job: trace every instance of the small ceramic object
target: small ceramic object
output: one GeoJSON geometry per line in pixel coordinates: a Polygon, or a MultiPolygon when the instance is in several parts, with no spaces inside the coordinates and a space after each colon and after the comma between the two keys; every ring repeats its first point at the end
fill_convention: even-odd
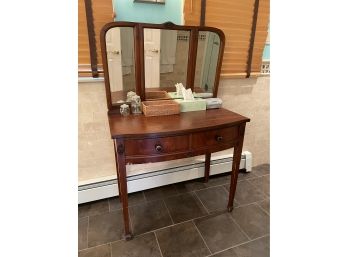
{"type": "Polygon", "coordinates": [[[176,90],[176,94],[178,97],[182,97],[183,93],[182,91],[186,89],[185,88],[182,83],[177,83],[175,84],[176,90]]]}
{"type": "Polygon", "coordinates": [[[141,101],[140,96],[134,95],[136,96],[132,96],[131,102],[131,106],[132,114],[140,114],[142,113],[141,106],[141,101]]]}
{"type": "Polygon", "coordinates": [[[125,101],[130,102],[132,101],[132,97],[136,96],[136,93],[132,91],[129,91],[127,94],[127,100],[125,101]]]}
{"type": "Polygon", "coordinates": [[[128,105],[126,104],[122,104],[120,107],[120,111],[121,115],[126,116],[128,116],[130,113],[130,109],[128,105]]]}

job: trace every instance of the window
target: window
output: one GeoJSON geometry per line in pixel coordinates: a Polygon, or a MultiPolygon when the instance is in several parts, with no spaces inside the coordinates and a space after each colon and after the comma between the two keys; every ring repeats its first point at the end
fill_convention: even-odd
{"type": "Polygon", "coordinates": [[[95,65],[97,69],[97,73],[102,73],[102,63],[100,45],[100,38],[99,34],[102,27],[107,23],[113,21],[113,8],[111,0],[78,0],[78,52],[79,76],[85,76],[92,77],[92,67],[91,63],[95,65]],[[89,33],[93,36],[94,47],[91,47],[90,42],[87,23],[91,21],[92,25],[89,29],[94,33],[89,33]],[[91,10],[91,14],[89,14],[89,21],[87,21],[86,8],[86,4],[90,4],[91,10]],[[93,61],[91,61],[91,52],[92,50],[95,57],[93,61]]]}
{"type": "Polygon", "coordinates": [[[225,50],[221,72],[221,77],[246,77],[249,71],[251,76],[256,76],[261,73],[262,57],[264,47],[268,32],[269,14],[269,0],[207,0],[203,1],[199,0],[185,0],[184,11],[184,15],[185,25],[199,25],[201,17],[201,2],[206,3],[205,10],[205,26],[210,26],[219,28],[224,31],[226,38],[225,50]],[[254,42],[252,44],[252,32],[254,17],[254,9],[255,3],[258,3],[258,9],[256,13],[256,22],[254,42]],[[252,54],[250,57],[250,47],[252,50],[252,54]],[[250,70],[248,65],[250,60],[250,70]]]}

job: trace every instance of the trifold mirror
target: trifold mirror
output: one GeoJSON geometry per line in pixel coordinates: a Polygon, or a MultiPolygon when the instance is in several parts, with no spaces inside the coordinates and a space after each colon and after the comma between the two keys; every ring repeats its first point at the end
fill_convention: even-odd
{"type": "Polygon", "coordinates": [[[180,30],[156,29],[148,28],[144,28],[144,41],[143,45],[144,49],[145,85],[145,97],[150,99],[156,94],[151,94],[151,92],[164,90],[175,91],[175,84],[181,82],[186,88],[187,82],[187,71],[189,52],[190,31],[180,30]]]}
{"type": "Polygon", "coordinates": [[[101,31],[101,45],[107,101],[109,111],[118,109],[120,105],[126,102],[128,92],[133,91],[144,100],[153,100],[170,98],[168,93],[176,91],[175,84],[182,83],[186,89],[191,88],[195,95],[202,97],[216,97],[220,74],[225,38],[223,32],[217,28],[193,26],[179,26],[172,23],[156,24],[150,24],[126,22],[113,22],[105,25],[101,31]]]}
{"type": "Polygon", "coordinates": [[[122,103],[126,96],[125,97],[126,92],[131,91],[136,91],[135,72],[134,45],[134,28],[130,27],[113,27],[107,31],[105,36],[106,48],[107,64],[108,68],[109,82],[111,94],[112,103],[122,103]]]}

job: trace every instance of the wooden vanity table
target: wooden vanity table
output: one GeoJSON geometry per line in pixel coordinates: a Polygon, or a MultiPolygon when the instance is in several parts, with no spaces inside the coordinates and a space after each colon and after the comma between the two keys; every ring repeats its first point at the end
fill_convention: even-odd
{"type": "MultiPolygon", "coordinates": [[[[125,96],[129,86],[122,85],[126,89],[122,90],[117,83],[126,83],[126,81],[134,81],[132,85],[135,92],[145,101],[146,90],[151,90],[148,85],[150,81],[155,88],[168,88],[168,85],[161,82],[162,77],[166,77],[167,81],[171,79],[170,76],[176,76],[174,72],[181,73],[175,70],[181,68],[179,58],[182,52],[176,52],[176,59],[174,64],[170,64],[162,62],[156,66],[156,56],[146,56],[145,43],[150,41],[156,45],[156,40],[152,41],[150,37],[156,38],[157,30],[161,30],[162,37],[166,36],[187,42],[186,48],[180,41],[176,42],[176,51],[187,49],[187,59],[185,65],[186,73],[183,79],[185,87],[194,90],[198,88],[197,92],[211,92],[216,98],[218,86],[224,45],[224,36],[222,31],[215,28],[187,26],[179,26],[169,23],[159,25],[122,22],[113,22],[104,26],[101,32],[101,42],[103,62],[105,77],[105,83],[110,131],[114,143],[116,160],[119,194],[123,209],[125,232],[125,239],[132,239],[132,234],[129,223],[126,164],[130,163],[134,164],[165,161],[190,157],[205,154],[205,182],[209,179],[210,161],[211,153],[227,149],[234,148],[229,199],[227,206],[228,211],[232,211],[237,182],[239,168],[246,124],[250,119],[225,109],[215,109],[182,113],[174,115],[149,117],[142,115],[121,116],[119,113],[120,99],[111,96],[125,96]],[[124,57],[117,59],[122,51],[122,40],[116,38],[122,34],[122,28],[132,31],[133,39],[133,55],[134,60],[132,64],[124,62],[124,57]],[[158,79],[154,73],[151,80],[145,80],[145,66],[154,64],[150,67],[158,67],[158,79]],[[204,61],[198,62],[198,56],[203,56],[204,61]],[[108,35],[112,29],[116,29],[114,35],[108,35]],[[164,75],[159,71],[160,67],[166,70],[164,75]],[[133,80],[128,77],[131,73],[135,76],[133,80]],[[211,57],[214,52],[218,56],[214,58],[211,57]],[[176,35],[170,35],[173,30],[176,35]],[[151,30],[145,34],[146,29],[151,30]],[[144,61],[153,58],[152,60],[144,61]]],[[[162,53],[162,50],[153,49],[154,54],[162,53]]],[[[166,41],[161,39],[161,49],[166,48],[162,44],[166,41]]],[[[125,52],[130,52],[128,45],[125,52]]],[[[166,49],[168,55],[170,51],[166,49]]],[[[129,33],[126,37],[130,37],[129,33]]]]}

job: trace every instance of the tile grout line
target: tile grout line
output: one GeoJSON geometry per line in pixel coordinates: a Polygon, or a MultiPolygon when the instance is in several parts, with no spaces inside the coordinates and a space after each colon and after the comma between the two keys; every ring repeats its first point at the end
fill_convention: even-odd
{"type": "Polygon", "coordinates": [[[209,189],[218,187],[223,186],[228,184],[227,182],[226,184],[216,185],[204,188],[200,189],[194,190],[191,192],[196,192],[209,189]]]}
{"type": "Polygon", "coordinates": [[[232,220],[235,224],[247,238],[250,242],[251,239],[247,234],[235,220],[230,212],[230,218],[231,216],[232,220]]]}
{"type": "Polygon", "coordinates": [[[270,217],[270,213],[267,212],[259,203],[259,202],[254,203],[266,214],[270,217]]]}
{"type": "MultiPolygon", "coordinates": [[[[250,182],[251,181],[246,180],[246,182],[250,185],[251,185],[252,188],[255,189],[258,194],[261,194],[259,195],[263,198],[262,199],[258,201],[261,201],[266,200],[268,196],[262,191],[264,190],[260,190],[257,186],[250,182]]],[[[256,200],[255,202],[257,202],[256,200]]]]}
{"type": "Polygon", "coordinates": [[[255,185],[250,181],[258,179],[262,179],[268,176],[269,177],[271,176],[267,175],[263,175],[265,176],[261,176],[259,177],[246,179],[245,181],[247,181],[251,184],[255,186],[257,185],[255,185]]]}
{"type": "MultiPolygon", "coordinates": [[[[122,238],[121,239],[113,241],[112,241],[105,243],[94,246],[79,250],[78,252],[92,249],[98,247],[110,244],[111,247],[111,244],[116,243],[122,241],[127,241],[122,238]]],[[[171,225],[164,227],[149,231],[143,233],[138,235],[132,235],[135,237],[132,239],[137,238],[146,235],[146,234],[155,233],[155,231],[156,231],[169,227],[177,225],[177,224],[172,224],[174,225],[171,225]]],[[[188,222],[189,221],[183,221],[185,222],[177,223],[180,224],[186,222],[188,222]]],[[[200,218],[205,217],[203,216],[201,217],[197,217],[200,218]]],[[[192,220],[188,220],[190,221],[192,220]]]]}
{"type": "Polygon", "coordinates": [[[95,214],[90,215],[92,214],[90,214],[85,216],[79,217],[78,218],[78,219],[82,219],[88,217],[93,217],[106,214],[112,212],[119,211],[117,210],[121,210],[123,209],[118,209],[111,211],[110,212],[110,208],[109,207],[107,212],[103,212],[95,214]]]}
{"type": "MultiPolygon", "coordinates": [[[[164,199],[157,199],[163,201],[169,215],[173,223],[172,225],[171,225],[146,232],[135,237],[146,235],[144,234],[152,233],[157,234],[155,232],[160,230],[187,222],[193,222],[198,231],[198,229],[193,221],[196,219],[202,218],[211,215],[211,214],[196,193],[196,192],[211,188],[215,188],[221,186],[223,187],[225,191],[228,191],[225,186],[229,184],[227,183],[218,185],[205,188],[182,193],[177,193],[172,197],[179,195],[187,193],[193,193],[202,205],[207,212],[205,215],[198,217],[193,218],[193,219],[180,222],[175,224],[166,204],[164,199]]],[[[236,208],[242,207],[254,204],[256,204],[265,214],[270,215],[267,211],[260,206],[259,202],[265,201],[269,197],[261,191],[263,198],[261,201],[257,201],[235,207],[236,208]]],[[[90,247],[88,247],[88,239],[89,223],[90,215],[86,216],[88,220],[87,231],[87,248],[79,250],[79,252],[95,248],[103,245],[107,245],[113,243],[118,242],[124,240],[122,239],[111,242],[90,247]]],[[[257,176],[253,178],[245,179],[246,182],[250,184],[255,188],[258,188],[249,181],[250,180],[265,177],[271,174],[264,174],[266,175],[257,176]]],[[[235,246],[221,250],[224,251],[233,248],[237,246],[245,244],[266,236],[270,234],[267,234],[260,237],[256,238],[235,246]]],[[[249,238],[249,237],[244,231],[236,222],[232,217],[234,222],[243,233],[249,238]]],[[[108,209],[109,213],[111,212],[110,199],[108,199],[108,209]]],[[[143,190],[142,192],[143,196],[145,200],[145,204],[148,201],[145,194],[143,190]]],[[[203,240],[206,245],[206,243],[200,232],[199,233],[203,240]]],[[[142,204],[143,203],[137,203],[139,204],[134,204],[134,206],[142,204]]],[[[115,212],[121,210],[121,209],[112,211],[115,212]]],[[[159,244],[157,237],[156,238],[157,243],[159,244]]],[[[91,216],[96,216],[101,214],[93,215],[91,216]]],[[[209,246],[207,247],[210,252],[209,246]]],[[[154,201],[156,200],[151,200],[154,201]]]]}
{"type": "Polygon", "coordinates": [[[161,256],[162,257],[163,257],[163,254],[161,249],[160,246],[157,236],[155,232],[151,232],[154,234],[157,244],[158,245],[161,256]]]}
{"type": "MultiPolygon", "coordinates": [[[[146,234],[152,233],[156,233],[155,232],[166,228],[171,227],[185,223],[190,221],[194,223],[193,221],[196,219],[207,217],[214,214],[207,212],[207,214],[188,220],[177,223],[176,224],[174,223],[168,226],[163,227],[153,230],[145,232],[136,236],[133,237],[135,238],[140,237],[146,234]]],[[[120,240],[113,241],[106,243],[90,247],[89,248],[87,243],[87,248],[79,250],[79,252],[82,251],[88,250],[93,248],[109,244],[115,243],[121,241],[123,241],[123,239],[118,239],[120,240]]],[[[248,204],[247,204],[236,207],[235,208],[245,207],[246,206],[250,205],[257,204],[257,202],[253,202],[248,204]]],[[[201,202],[202,206],[206,209],[206,208],[194,191],[190,192],[194,194],[195,194],[196,198],[201,202]]],[[[118,210],[114,210],[116,211],[111,211],[113,212],[120,211],[118,210]]],[[[263,235],[265,236],[258,237],[261,238],[268,235],[263,235]]],[[[89,220],[89,216],[85,216],[88,218],[88,222],[89,220]]],[[[259,238],[254,238],[256,239],[250,240],[252,241],[257,239],[259,238]]],[[[88,228],[89,226],[89,222],[88,223],[88,228]]],[[[162,200],[163,202],[165,201],[163,200],[162,200]]]]}
{"type": "Polygon", "coordinates": [[[255,177],[246,178],[246,180],[248,180],[260,178],[267,176],[270,176],[270,172],[269,174],[257,175],[255,175],[255,177]]]}
{"type": "Polygon", "coordinates": [[[143,233],[136,236],[137,237],[141,236],[148,233],[154,232],[168,228],[173,227],[177,225],[180,225],[187,222],[194,221],[192,220],[203,218],[208,216],[210,215],[209,213],[207,214],[197,217],[187,220],[183,221],[173,224],[159,228],[149,231],[143,233]]]}
{"type": "MultiPolygon", "coordinates": [[[[209,211],[208,211],[207,207],[206,209],[203,203],[195,192],[194,192],[197,197],[201,203],[208,212],[208,215],[213,214],[215,212],[217,212],[222,211],[228,209],[225,207],[220,209],[216,209],[209,211]]],[[[225,187],[224,186],[225,184],[221,185],[219,185],[223,188],[224,188],[225,191],[227,191],[227,198],[229,198],[229,193],[225,187]]],[[[234,201],[238,204],[238,203],[235,199],[234,201]]],[[[214,188],[216,187],[218,186],[214,186],[214,188]]],[[[199,191],[201,191],[200,189],[199,191]]],[[[235,208],[234,206],[233,208],[235,208]]],[[[228,203],[228,200],[227,201],[228,203]]],[[[238,206],[239,208],[239,205],[238,206]]]]}
{"type": "Polygon", "coordinates": [[[261,200],[245,204],[239,205],[233,208],[234,209],[238,209],[242,207],[246,207],[251,205],[255,205],[259,206],[262,210],[268,214],[269,217],[270,215],[270,213],[269,213],[262,208],[259,204],[261,202],[266,200],[268,199],[264,199],[262,200],[261,200]]]}
{"type": "Polygon", "coordinates": [[[134,229],[132,219],[131,215],[132,217],[130,209],[132,206],[128,206],[127,209],[128,207],[128,212],[130,227],[131,232],[132,236],[134,233],[134,229]]]}
{"type": "MultiPolygon", "coordinates": [[[[227,190],[225,186],[222,186],[227,193],[229,194],[229,190],[227,190]]],[[[238,182],[237,183],[238,185],[238,182]]]]}
{"type": "Polygon", "coordinates": [[[123,241],[123,239],[119,239],[119,240],[109,242],[94,246],[79,250],[78,252],[79,252],[92,249],[97,247],[104,246],[110,244],[110,247],[112,243],[117,243],[115,242],[123,241]]]}
{"type": "MultiPolygon", "coordinates": [[[[235,195],[234,197],[232,205],[234,209],[235,208],[240,205],[236,199],[235,200],[235,195]],[[234,205],[235,202],[237,206],[234,205]]],[[[230,192],[225,188],[227,187],[223,186],[224,190],[227,192],[228,196],[229,199],[229,194],[230,192]]],[[[238,186],[238,182],[237,180],[237,184],[238,186]]]]}
{"type": "Polygon", "coordinates": [[[175,224],[173,219],[167,206],[163,198],[162,200],[168,213],[173,224],[175,224]]]}
{"type": "Polygon", "coordinates": [[[196,191],[193,192],[196,197],[202,205],[207,212],[208,216],[210,214],[209,210],[207,208],[203,203],[196,193],[196,191]]]}
{"type": "Polygon", "coordinates": [[[208,246],[201,233],[196,225],[194,221],[191,221],[198,232],[198,233],[202,239],[205,245],[210,253],[211,255],[212,253],[212,252],[208,246]]]}
{"type": "MultiPolygon", "coordinates": [[[[209,212],[205,214],[201,216],[200,216],[187,220],[182,221],[177,223],[174,223],[170,225],[159,228],[153,230],[147,231],[143,233],[136,236],[134,237],[139,237],[149,233],[154,232],[167,228],[182,224],[186,222],[189,222],[198,219],[211,216],[223,214],[224,213],[211,213],[209,212]]],[[[241,206],[235,207],[237,208],[246,206],[251,205],[257,203],[255,202],[241,206]]],[[[204,208],[206,207],[202,204],[204,208]]],[[[190,192],[193,193],[195,192],[190,192]]],[[[155,200],[158,201],[160,200],[155,200]]],[[[228,213],[230,212],[225,212],[228,213]]],[[[119,239],[118,241],[120,241],[119,239]]],[[[116,240],[115,242],[117,242],[116,240]]]]}
{"type": "MultiPolygon", "coordinates": [[[[222,250],[215,252],[214,255],[233,249],[234,248],[236,248],[245,244],[246,244],[250,243],[259,239],[261,239],[270,235],[271,234],[267,234],[256,238],[249,241],[244,242],[222,250]]],[[[208,255],[208,256],[205,257],[209,257],[214,256],[212,255],[208,255]]]]}

